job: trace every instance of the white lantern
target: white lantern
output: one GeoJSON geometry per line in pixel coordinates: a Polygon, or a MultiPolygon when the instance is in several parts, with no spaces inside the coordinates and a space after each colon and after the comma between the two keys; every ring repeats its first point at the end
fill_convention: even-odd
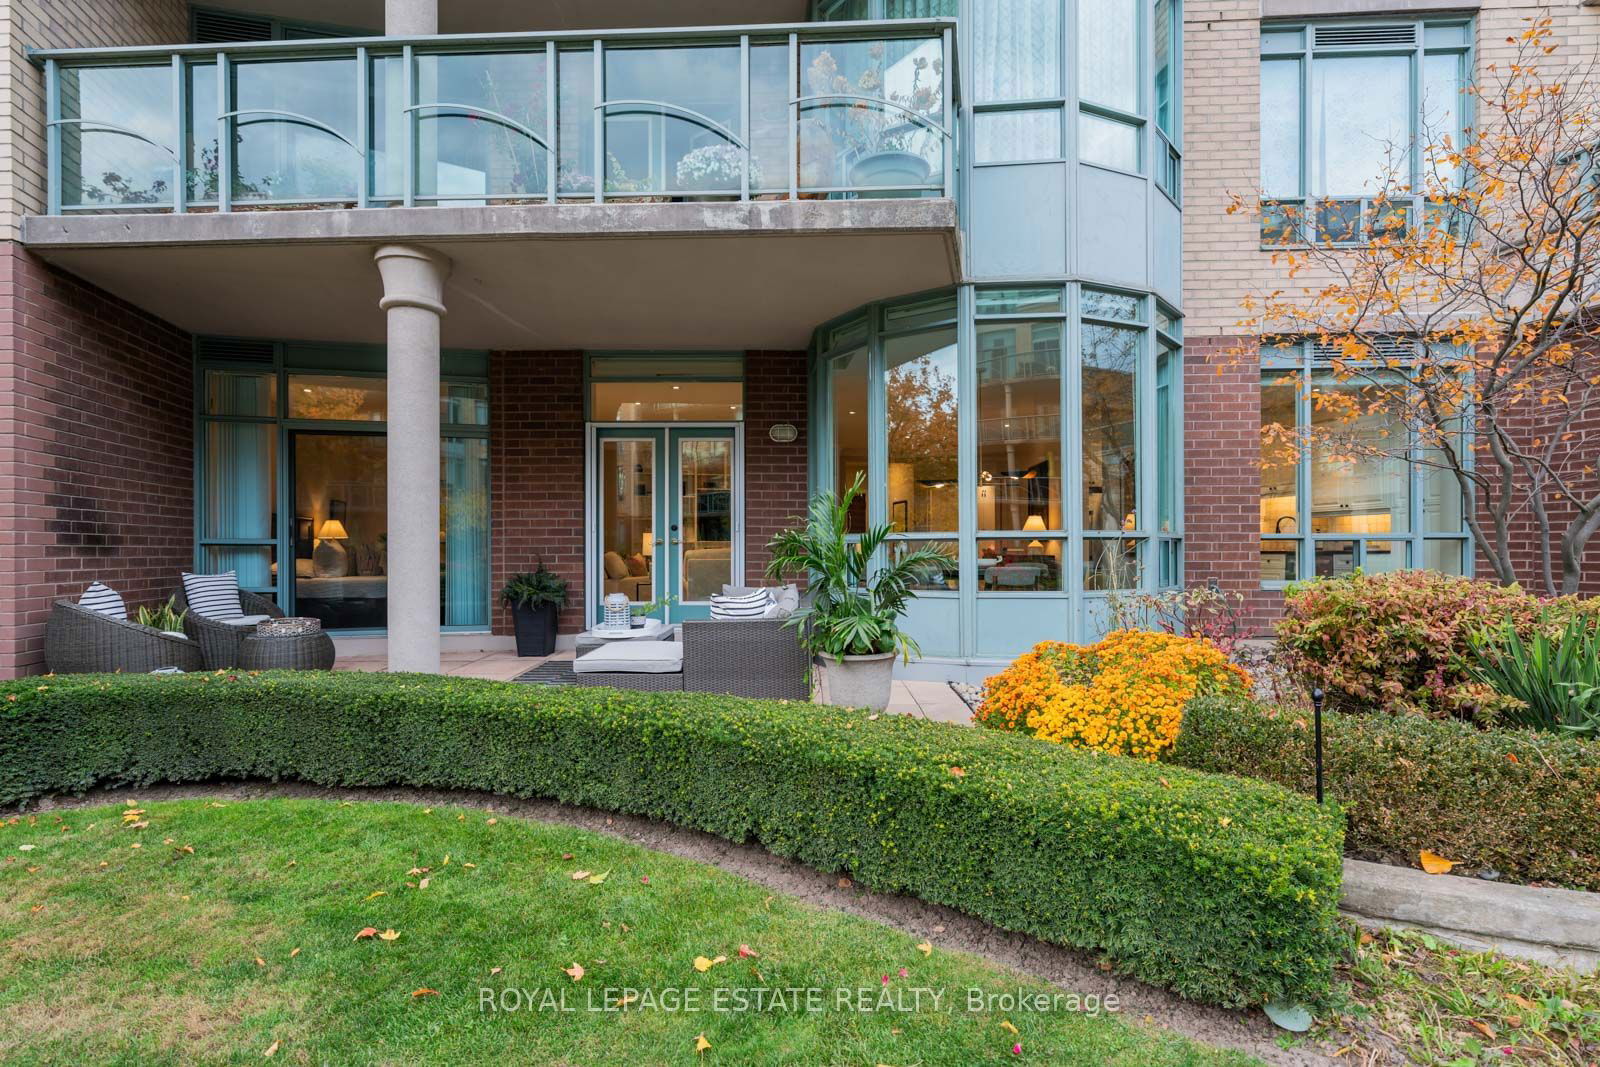
{"type": "Polygon", "coordinates": [[[631,604],[628,597],[621,593],[611,593],[605,597],[604,605],[603,628],[608,630],[627,631],[631,626],[631,604]]]}

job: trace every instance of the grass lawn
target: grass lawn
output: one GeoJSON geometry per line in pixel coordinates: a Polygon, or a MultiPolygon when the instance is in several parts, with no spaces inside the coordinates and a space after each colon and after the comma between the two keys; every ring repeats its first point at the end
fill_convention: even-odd
{"type": "Polygon", "coordinates": [[[1062,992],[972,957],[917,946],[915,939],[869,921],[809,908],[711,868],[578,830],[463,809],[291,799],[225,803],[197,800],[25,816],[0,823],[0,1054],[5,1062],[148,1063],[197,1061],[328,1063],[743,1064],[929,1065],[982,1063],[1221,1064],[1247,1061],[1103,1014],[1057,1010],[967,1010],[967,990],[1062,992]],[[836,988],[856,989],[875,1009],[890,1001],[922,1010],[844,1010],[836,1001],[836,988]],[[771,992],[820,988],[821,1010],[805,1011],[807,993],[771,992]],[[482,991],[524,1011],[486,1011],[482,991]],[[714,1010],[744,989],[746,1011],[714,1010]],[[529,1009],[565,996],[566,1011],[529,1009]],[[667,1011],[674,996],[700,1011],[667,1011]]]}

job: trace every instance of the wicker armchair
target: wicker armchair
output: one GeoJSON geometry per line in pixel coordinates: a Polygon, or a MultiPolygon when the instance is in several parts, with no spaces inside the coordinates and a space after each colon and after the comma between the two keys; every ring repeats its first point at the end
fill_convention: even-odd
{"type": "Polygon", "coordinates": [[[681,624],[680,639],[684,645],[683,690],[762,698],[808,700],[810,696],[808,672],[809,658],[798,642],[796,630],[781,620],[689,620],[681,624]]]}
{"type": "Polygon", "coordinates": [[[202,670],[204,666],[202,651],[193,639],[188,640],[130,621],[121,620],[81,607],[71,599],[55,600],[47,627],[45,652],[47,669],[53,673],[146,673],[163,669],[176,668],[185,672],[202,670]]]}
{"type": "MultiPolygon", "coordinates": [[[[205,668],[212,670],[239,667],[240,653],[244,638],[254,632],[253,627],[230,624],[219,620],[207,618],[189,610],[181,583],[174,596],[176,610],[185,612],[184,621],[185,631],[198,646],[203,657],[205,668]]],[[[239,595],[244,615],[265,615],[277,618],[283,616],[283,612],[270,600],[262,596],[241,590],[239,595]]]]}

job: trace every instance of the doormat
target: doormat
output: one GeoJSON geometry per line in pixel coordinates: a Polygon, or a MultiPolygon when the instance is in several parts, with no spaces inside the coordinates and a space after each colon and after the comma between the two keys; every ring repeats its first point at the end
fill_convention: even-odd
{"type": "Polygon", "coordinates": [[[557,686],[577,684],[571,660],[560,660],[547,662],[514,678],[513,682],[521,684],[557,686]]]}

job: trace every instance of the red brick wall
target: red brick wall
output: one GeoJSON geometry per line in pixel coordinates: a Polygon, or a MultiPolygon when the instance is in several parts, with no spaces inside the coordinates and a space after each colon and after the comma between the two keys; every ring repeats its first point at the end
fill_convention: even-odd
{"type": "MultiPolygon", "coordinates": [[[[531,568],[538,557],[569,581],[569,604],[560,617],[560,633],[567,634],[583,629],[584,549],[584,411],[582,354],[577,352],[495,352],[490,359],[491,419],[492,564],[495,589],[512,573],[531,568]]],[[[745,527],[746,581],[759,582],[768,558],[764,547],[772,535],[805,509],[807,498],[807,372],[804,352],[751,352],[746,360],[745,527]],[[799,433],[794,443],[777,444],[768,435],[773,424],[791,422],[799,433]]],[[[511,633],[510,613],[497,603],[494,614],[494,633],[511,633]]]]}
{"type": "Polygon", "coordinates": [[[808,401],[807,354],[803,352],[749,352],[746,359],[744,475],[745,489],[745,568],[747,584],[765,584],[764,573],[770,556],[765,547],[772,536],[806,511],[809,496],[807,455],[808,445],[807,425],[808,401]],[[799,434],[793,442],[781,445],[769,437],[773,424],[791,423],[799,434]]]}
{"type": "MultiPolygon", "coordinates": [[[[532,569],[538,560],[567,579],[569,598],[559,620],[559,631],[566,635],[583,629],[584,535],[584,411],[582,354],[577,352],[522,352],[492,352],[490,359],[490,433],[492,582],[496,593],[511,573],[532,569]]],[[[492,614],[494,634],[511,634],[510,612],[496,599],[492,614]]]]}
{"type": "Polygon", "coordinates": [[[1185,540],[1185,579],[1188,586],[1203,585],[1215,579],[1223,590],[1245,594],[1253,630],[1264,633],[1281,613],[1282,594],[1261,589],[1258,540],[1260,515],[1260,368],[1256,361],[1231,358],[1224,353],[1249,340],[1228,335],[1188,339],[1185,350],[1184,468],[1185,476],[1184,536],[1185,540]]]}
{"type": "Polygon", "coordinates": [[[118,591],[131,607],[166,599],[193,561],[193,431],[192,346],[188,336],[170,325],[34,258],[19,244],[7,241],[0,255],[0,567],[0,678],[42,671],[45,626],[53,597],[76,595],[97,578],[118,591]]]}

